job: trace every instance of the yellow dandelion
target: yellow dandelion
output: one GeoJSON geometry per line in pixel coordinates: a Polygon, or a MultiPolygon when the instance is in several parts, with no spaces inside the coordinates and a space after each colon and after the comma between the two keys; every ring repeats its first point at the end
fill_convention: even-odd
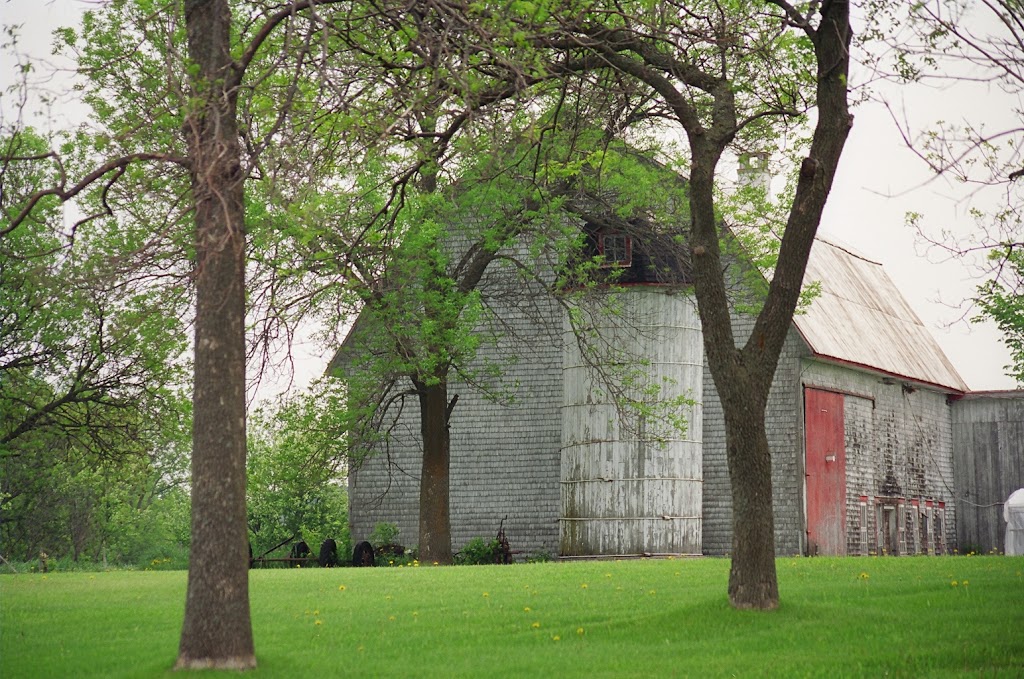
{"type": "Polygon", "coordinates": [[[487,592],[483,592],[482,595],[484,598],[488,598],[489,597],[489,593],[487,592]]]}
{"type": "Polygon", "coordinates": [[[396,620],[396,616],[392,615],[387,619],[390,621],[394,621],[396,620]]]}
{"type": "Polygon", "coordinates": [[[344,591],[346,590],[346,586],[344,585],[339,585],[338,589],[340,590],[338,591],[344,591]]]}
{"type": "Polygon", "coordinates": [[[612,574],[610,573],[605,573],[605,577],[607,578],[611,578],[612,576],[612,574]]]}
{"type": "Polygon", "coordinates": [[[319,610],[314,610],[313,613],[314,616],[318,616],[319,614],[319,610]]]}
{"type": "Polygon", "coordinates": [[[314,624],[320,626],[318,625],[322,625],[322,620],[318,619],[316,619],[314,624]]]}
{"type": "Polygon", "coordinates": [[[582,636],[584,635],[585,631],[583,627],[579,627],[576,631],[577,635],[582,636]]]}
{"type": "Polygon", "coordinates": [[[653,590],[653,589],[649,591],[649,595],[654,595],[656,594],[656,590],[653,590]]]}
{"type": "Polygon", "coordinates": [[[859,576],[860,579],[865,580],[869,579],[870,575],[866,572],[861,572],[859,576]]]}
{"type": "Polygon", "coordinates": [[[967,580],[963,580],[961,584],[965,587],[969,585],[969,581],[967,580]]]}
{"type": "Polygon", "coordinates": [[[537,622],[533,622],[531,626],[534,629],[539,629],[541,625],[539,621],[537,622]]]}
{"type": "Polygon", "coordinates": [[[524,612],[530,612],[532,609],[528,606],[523,608],[524,612]]]}
{"type": "Polygon", "coordinates": [[[438,561],[434,561],[433,564],[433,566],[438,566],[439,564],[439,562],[438,561]]]}
{"type": "Polygon", "coordinates": [[[581,589],[587,589],[588,587],[587,583],[583,583],[582,585],[581,583],[581,589]]]}
{"type": "Polygon", "coordinates": [[[958,586],[958,582],[955,580],[951,581],[951,587],[956,587],[958,586]]]}
{"type": "Polygon", "coordinates": [[[557,642],[560,641],[560,636],[558,635],[553,635],[552,638],[552,640],[557,642]]]}

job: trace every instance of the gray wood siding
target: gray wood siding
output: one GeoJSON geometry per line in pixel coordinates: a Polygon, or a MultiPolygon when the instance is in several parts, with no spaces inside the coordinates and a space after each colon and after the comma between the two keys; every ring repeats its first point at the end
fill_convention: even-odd
{"type": "Polygon", "coordinates": [[[1005,548],[1005,523],[1003,517],[1003,504],[1012,492],[1024,486],[1024,392],[1014,394],[987,395],[971,395],[954,403],[952,427],[955,453],[955,482],[958,490],[957,507],[957,528],[961,551],[974,550],[982,553],[1003,552],[1005,548]]]}
{"type": "MultiPolygon", "coordinates": [[[[1013,489],[1024,485],[1024,399],[991,403],[967,398],[950,407],[943,392],[921,389],[905,392],[900,384],[884,384],[879,375],[809,358],[809,351],[795,328],[790,330],[776,371],[765,417],[772,454],[776,541],[778,554],[800,554],[805,549],[803,385],[844,392],[845,438],[847,453],[847,549],[850,554],[878,553],[883,545],[886,516],[893,517],[903,551],[923,550],[940,542],[954,549],[959,526],[961,542],[989,550],[1003,546],[1001,503],[1013,489]],[[937,543],[938,502],[945,502],[945,520],[937,543]],[[882,498],[905,499],[888,511],[877,502],[882,498]],[[958,457],[953,465],[954,438],[958,457]]],[[[509,267],[489,272],[482,292],[495,311],[481,331],[484,339],[466,376],[451,381],[450,394],[461,396],[451,419],[452,462],[451,491],[453,549],[458,550],[473,537],[493,537],[503,517],[512,549],[522,554],[560,552],[559,520],[568,501],[563,495],[564,461],[573,464],[564,427],[583,431],[582,420],[567,407],[563,325],[566,313],[559,301],[530,287],[509,267]]],[[[418,404],[413,396],[396,424],[388,454],[371,458],[350,474],[352,538],[365,539],[380,520],[399,524],[403,544],[414,546],[417,536],[420,459],[418,404]]],[[[671,473],[700,474],[698,543],[703,554],[720,555],[732,552],[732,501],[725,454],[724,416],[707,365],[701,368],[701,408],[692,414],[692,444],[701,450],[699,469],[677,469],[671,473]]],[[[625,485],[599,499],[605,506],[619,504],[623,513],[653,512],[653,507],[628,506],[642,491],[625,485]]],[[[749,334],[754,319],[738,316],[733,322],[740,342],[749,334]]],[[[655,527],[637,520],[632,527],[652,541],[655,527]]],[[[608,425],[608,412],[595,412],[590,427],[608,425]]],[[[578,481],[604,471],[581,470],[578,481]]],[[[620,462],[641,457],[632,449],[620,462]]],[[[654,452],[651,463],[669,465],[654,452]]],[[[598,461],[608,452],[599,447],[598,461]]]]}
{"type": "Polygon", "coordinates": [[[844,439],[846,454],[846,469],[847,499],[846,510],[847,526],[846,555],[868,555],[871,543],[869,537],[874,529],[874,523],[867,511],[867,506],[861,507],[861,493],[851,494],[848,489],[865,489],[872,485],[874,477],[874,458],[875,436],[874,421],[875,403],[873,398],[846,394],[843,399],[844,417],[844,439]]]}
{"type": "MultiPolygon", "coordinates": [[[[796,330],[790,329],[774,377],[766,411],[766,427],[772,458],[773,499],[776,552],[781,555],[801,553],[804,541],[803,488],[802,394],[800,387],[800,358],[808,353],[796,330]]],[[[732,499],[726,457],[724,415],[709,369],[704,365],[704,411],[703,456],[704,460],[703,533],[703,554],[722,555],[732,552],[732,499]]],[[[737,341],[744,341],[753,328],[753,318],[734,316],[733,323],[737,341]]]]}
{"type": "Polygon", "coordinates": [[[908,554],[952,551],[956,544],[953,460],[951,413],[946,393],[924,389],[905,389],[901,383],[885,384],[880,376],[812,359],[805,359],[802,374],[803,385],[844,393],[845,437],[847,468],[847,553],[852,555],[889,553],[908,554]]]}
{"type": "MultiPolygon", "coordinates": [[[[451,447],[450,503],[453,550],[458,551],[473,537],[494,538],[502,521],[512,549],[523,555],[558,552],[559,482],[562,382],[561,318],[564,311],[537,283],[524,282],[511,266],[494,266],[481,289],[486,302],[498,307],[480,329],[482,340],[476,356],[460,377],[453,372],[448,395],[460,395],[450,421],[451,447]]],[[[401,542],[410,548],[418,542],[418,501],[422,451],[420,442],[418,402],[411,396],[391,436],[390,453],[369,458],[349,475],[350,519],[353,541],[367,539],[377,522],[397,523],[401,542]]]]}
{"type": "Polygon", "coordinates": [[[596,301],[599,310],[584,315],[593,323],[599,346],[582,349],[574,329],[566,322],[564,341],[563,442],[561,471],[562,503],[560,551],[562,555],[699,554],[701,549],[701,496],[702,492],[701,413],[703,362],[702,336],[695,301],[685,294],[652,287],[628,287],[615,294],[616,303],[608,306],[603,294],[596,301]],[[658,423],[658,402],[668,402],[682,396],[696,402],[685,409],[686,432],[658,423]],[[634,407],[618,403],[604,379],[611,379],[627,398],[655,408],[643,416],[634,407]],[[624,368],[639,373],[620,379],[616,371],[624,368]]]}

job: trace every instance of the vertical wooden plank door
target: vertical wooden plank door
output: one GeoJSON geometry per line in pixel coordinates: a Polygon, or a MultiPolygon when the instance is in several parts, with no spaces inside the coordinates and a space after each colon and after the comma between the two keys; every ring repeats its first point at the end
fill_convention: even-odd
{"type": "Polygon", "coordinates": [[[843,394],[805,388],[805,426],[807,541],[808,555],[846,555],[846,468],[844,434],[843,394]]]}

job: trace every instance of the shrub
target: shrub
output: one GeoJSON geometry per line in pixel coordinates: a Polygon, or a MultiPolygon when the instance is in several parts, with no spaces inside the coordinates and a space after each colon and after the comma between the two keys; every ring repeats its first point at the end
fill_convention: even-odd
{"type": "Polygon", "coordinates": [[[475,565],[498,564],[503,563],[503,558],[501,544],[496,538],[486,541],[482,538],[478,537],[470,540],[455,557],[455,563],[462,565],[475,565]]]}
{"type": "Polygon", "coordinates": [[[397,544],[397,539],[400,531],[396,523],[378,522],[375,526],[368,539],[371,544],[376,548],[383,545],[390,545],[397,544]]]}

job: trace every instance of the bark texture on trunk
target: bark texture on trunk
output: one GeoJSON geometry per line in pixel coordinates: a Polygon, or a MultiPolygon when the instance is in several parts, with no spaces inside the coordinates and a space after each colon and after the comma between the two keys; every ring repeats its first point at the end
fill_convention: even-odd
{"type": "Polygon", "coordinates": [[[775,558],[771,460],[766,433],[763,403],[757,402],[752,391],[735,384],[723,401],[731,401],[731,406],[722,408],[726,411],[726,435],[727,455],[733,501],[732,529],[733,533],[732,557],[728,591],[730,601],[735,608],[771,610],[777,607],[779,599],[775,558]]]}
{"type": "Polygon", "coordinates": [[[818,118],[808,156],[804,159],[775,270],[763,308],[745,345],[737,348],[732,328],[714,205],[715,168],[735,128],[735,110],[726,87],[715,93],[713,124],[706,129],[684,122],[692,152],[690,187],[692,223],[690,237],[695,284],[709,368],[722,402],[725,420],[727,455],[733,499],[733,552],[728,591],[731,604],[736,608],[775,609],[779,599],[775,563],[771,457],[767,440],[765,409],[774,374],[799,298],[807,261],[852,121],[847,105],[847,81],[850,37],[849,2],[833,0],[822,5],[822,19],[817,29],[805,28],[814,45],[817,64],[818,118]]]}
{"type": "Polygon", "coordinates": [[[195,324],[195,368],[193,406],[192,505],[191,551],[185,614],[176,669],[246,669],[256,667],[248,595],[248,544],[246,526],[245,273],[245,246],[243,184],[237,128],[235,75],[229,49],[230,13],[226,0],[185,0],[189,55],[200,69],[193,94],[206,103],[189,114],[184,127],[189,144],[195,214],[195,276],[197,304],[195,324]]]}
{"type": "Polygon", "coordinates": [[[423,464],[421,472],[419,529],[419,560],[425,563],[452,564],[449,494],[450,443],[449,424],[450,410],[446,383],[443,379],[434,384],[414,379],[420,405],[423,448],[423,464]]]}

